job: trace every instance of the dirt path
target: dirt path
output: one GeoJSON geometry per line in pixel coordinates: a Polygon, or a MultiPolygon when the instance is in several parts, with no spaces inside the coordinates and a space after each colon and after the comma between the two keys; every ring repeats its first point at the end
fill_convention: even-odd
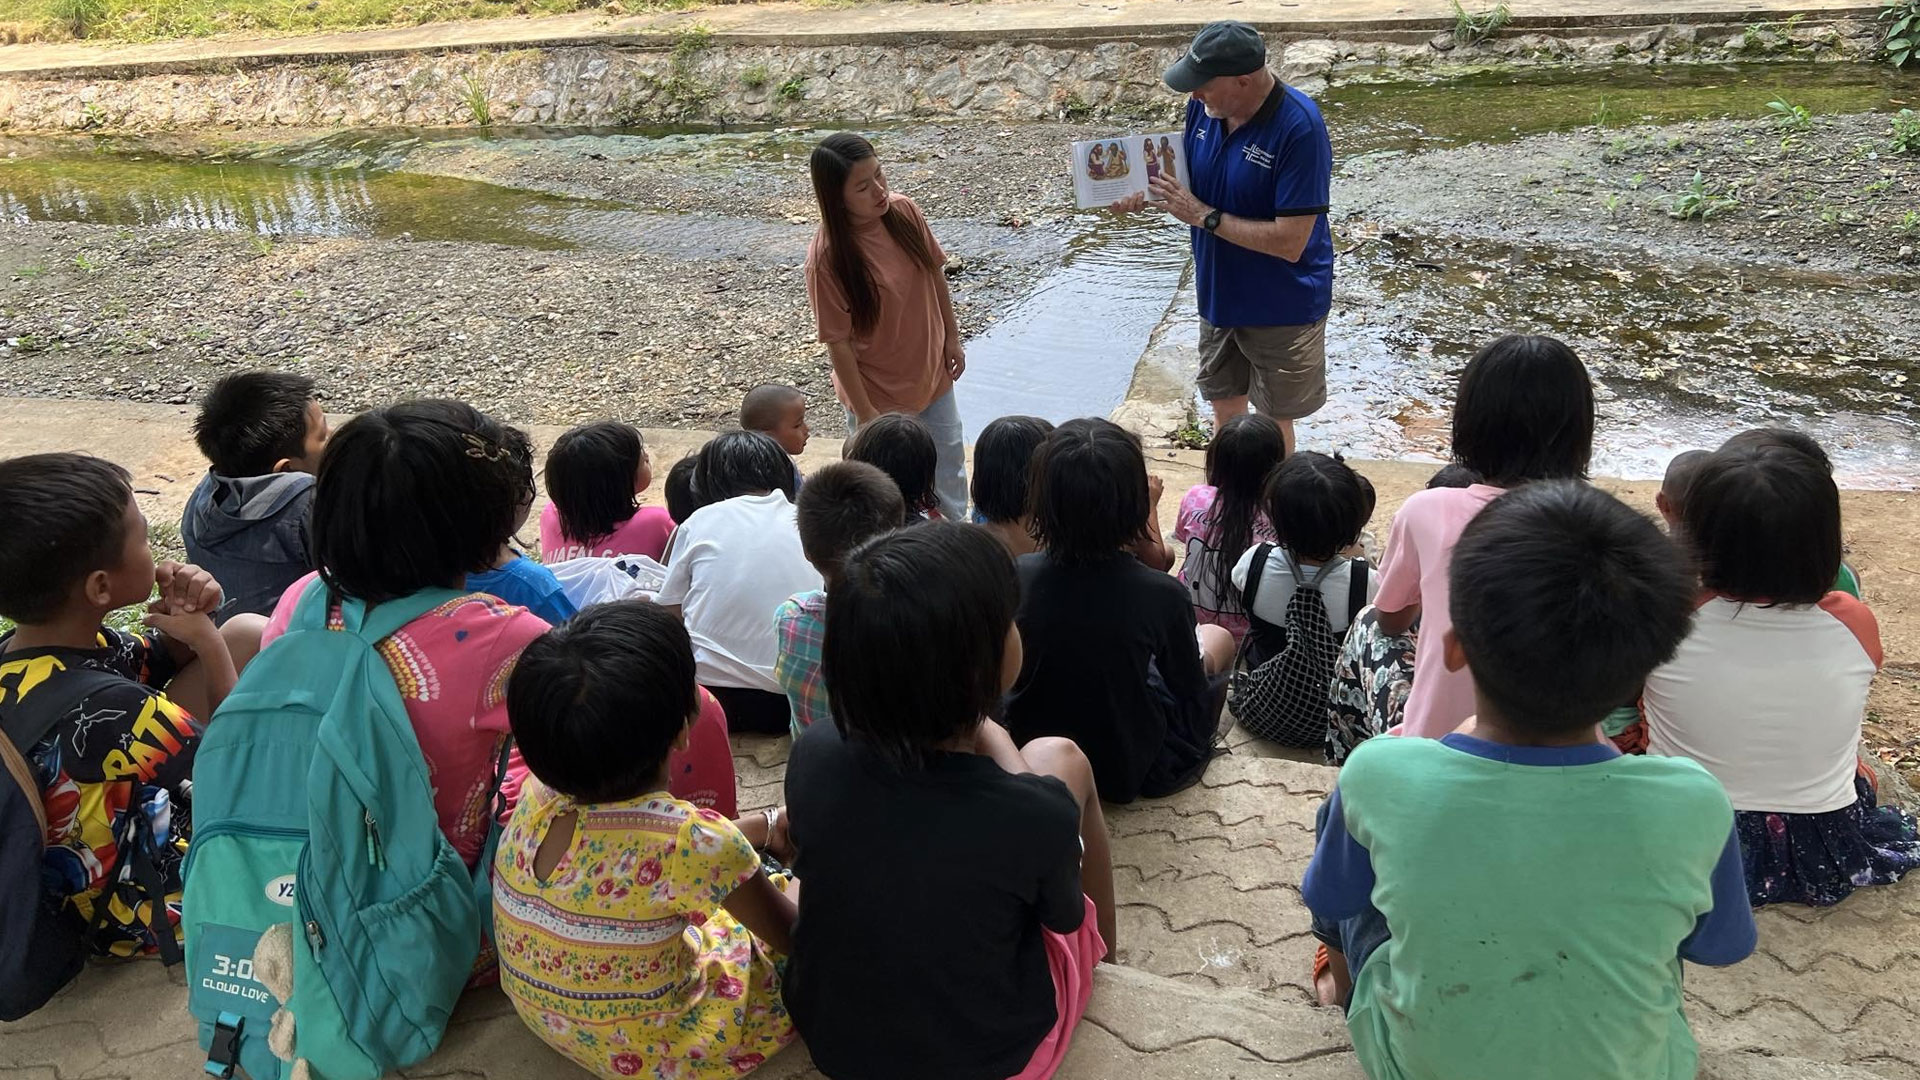
{"type": "MultiPolygon", "coordinates": [[[[225,60],[382,55],[427,50],[646,42],[702,22],[722,40],[773,44],[863,41],[878,44],[912,40],[1048,39],[1065,40],[1160,34],[1176,37],[1217,18],[1253,19],[1275,33],[1314,36],[1365,31],[1434,30],[1453,26],[1456,8],[1443,0],[1261,0],[1118,0],[1093,6],[1076,0],[1003,0],[954,6],[892,1],[827,10],[805,2],[730,4],[662,15],[608,16],[603,10],[556,16],[441,23],[295,37],[174,41],[140,45],[36,44],[0,47],[0,74],[197,64],[225,60]]],[[[1515,28],[1658,25],[1682,22],[1784,18],[1795,14],[1872,16],[1877,6],[1852,0],[1759,0],[1520,0],[1510,5],[1515,28]]]]}

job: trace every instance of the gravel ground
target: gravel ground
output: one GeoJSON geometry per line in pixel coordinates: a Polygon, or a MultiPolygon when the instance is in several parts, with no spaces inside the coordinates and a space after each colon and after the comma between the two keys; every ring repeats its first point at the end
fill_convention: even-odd
{"type": "Polygon", "coordinates": [[[1656,127],[1600,128],[1527,137],[1510,143],[1350,161],[1336,195],[1339,215],[1429,231],[1631,250],[1665,260],[1785,265],[1911,277],[1920,262],[1920,148],[1900,154],[1890,148],[1891,119],[1882,113],[1814,117],[1805,132],[1770,121],[1701,121],[1656,127]],[[1672,212],[1697,175],[1708,198],[1724,199],[1706,219],[1677,220],[1672,212]]]}
{"type": "MultiPolygon", "coordinates": [[[[764,381],[789,381],[822,402],[832,401],[825,352],[815,343],[799,265],[738,256],[700,260],[593,250],[544,251],[486,245],[347,239],[284,241],[263,254],[250,240],[228,235],[61,224],[31,224],[0,231],[0,394],[186,402],[225,372],[265,366],[302,371],[318,379],[333,409],[349,411],[405,396],[458,396],[514,422],[569,423],[610,415],[651,426],[724,426],[746,390],[764,381]]],[[[975,332],[1023,291],[1039,268],[974,257],[951,279],[963,328],[975,332]]],[[[820,408],[813,421],[826,434],[839,430],[838,409],[820,408]]]]}

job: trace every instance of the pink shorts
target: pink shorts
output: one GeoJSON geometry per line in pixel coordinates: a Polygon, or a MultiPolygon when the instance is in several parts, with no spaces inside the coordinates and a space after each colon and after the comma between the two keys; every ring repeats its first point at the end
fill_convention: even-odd
{"type": "Polygon", "coordinates": [[[1074,1029],[1085,1014],[1093,989],[1092,977],[1095,966],[1108,950],[1099,932],[1096,909],[1091,899],[1086,899],[1082,926],[1071,934],[1064,935],[1043,929],[1044,944],[1056,992],[1057,1022],[1043,1039],[1026,1067],[1009,1080],[1049,1080],[1060,1067],[1070,1047],[1074,1029]]]}

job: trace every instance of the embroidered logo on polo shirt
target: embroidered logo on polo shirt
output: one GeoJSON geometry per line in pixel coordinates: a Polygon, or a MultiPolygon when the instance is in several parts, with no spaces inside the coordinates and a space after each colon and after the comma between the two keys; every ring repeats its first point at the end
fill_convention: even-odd
{"type": "Polygon", "coordinates": [[[1252,164],[1262,168],[1269,169],[1273,167],[1275,159],[1272,153],[1256,145],[1250,144],[1243,148],[1244,159],[1252,164]]]}

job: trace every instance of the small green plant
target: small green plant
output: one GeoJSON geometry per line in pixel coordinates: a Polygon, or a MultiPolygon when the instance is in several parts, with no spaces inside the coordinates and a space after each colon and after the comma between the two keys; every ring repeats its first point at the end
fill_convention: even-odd
{"type": "Polygon", "coordinates": [[[1796,131],[1806,131],[1812,129],[1812,113],[1806,106],[1792,103],[1783,94],[1766,104],[1768,108],[1779,126],[1796,131]]]}
{"type": "Polygon", "coordinates": [[[1189,401],[1185,407],[1184,416],[1181,426],[1171,433],[1171,439],[1176,446],[1185,449],[1205,449],[1211,441],[1211,432],[1203,425],[1193,404],[1189,401]]]}
{"type": "Polygon", "coordinates": [[[82,272],[93,273],[101,269],[101,264],[82,252],[74,257],[74,263],[82,272]]]}
{"type": "Polygon", "coordinates": [[[1620,197],[1618,193],[1609,193],[1602,199],[1602,208],[1609,218],[1617,217],[1620,204],[1620,197]]]}
{"type": "Polygon", "coordinates": [[[351,83],[351,68],[344,62],[334,62],[322,65],[315,74],[322,84],[334,90],[345,90],[351,83]]]}
{"type": "Polygon", "coordinates": [[[96,102],[88,102],[82,108],[80,128],[84,130],[98,130],[107,126],[108,119],[104,108],[96,102]]]}
{"type": "Polygon", "coordinates": [[[739,77],[743,87],[750,90],[757,90],[766,86],[770,80],[770,72],[765,64],[754,64],[742,70],[739,77]]]}
{"type": "Polygon", "coordinates": [[[256,234],[249,237],[249,247],[255,257],[263,258],[271,254],[275,246],[273,238],[266,235],[256,234]]]}
{"type": "Polygon", "coordinates": [[[1903,68],[1920,56],[1920,0],[1884,0],[1880,18],[1887,21],[1888,26],[1881,47],[1887,60],[1895,68],[1903,68]]]}
{"type": "Polygon", "coordinates": [[[1606,97],[1602,95],[1599,100],[1598,105],[1593,114],[1593,122],[1595,126],[1603,128],[1611,126],[1616,121],[1616,116],[1606,97]]]}
{"type": "Polygon", "coordinates": [[[1095,114],[1095,108],[1077,93],[1071,93],[1061,106],[1061,119],[1070,122],[1084,122],[1092,119],[1095,114]]]}
{"type": "Polygon", "coordinates": [[[1903,236],[1910,236],[1920,231],[1920,211],[1910,211],[1906,212],[1894,227],[1896,232],[1903,236]]]}
{"type": "Polygon", "coordinates": [[[491,128],[493,121],[490,104],[485,86],[475,74],[470,72],[463,76],[463,101],[473,125],[482,128],[491,128]]]}
{"type": "Polygon", "coordinates": [[[1891,118],[1891,132],[1890,149],[1895,153],[1905,154],[1912,153],[1920,153],[1920,114],[1909,108],[1903,108],[1891,118]]]}
{"type": "Polygon", "coordinates": [[[35,280],[45,275],[47,268],[37,265],[31,265],[18,268],[14,272],[15,277],[22,280],[35,280]]]}
{"type": "Polygon", "coordinates": [[[687,62],[712,45],[713,31],[705,24],[696,22],[679,33],[675,38],[671,54],[672,59],[677,63],[687,62]]]}
{"type": "Polygon", "coordinates": [[[1463,8],[1459,0],[1451,0],[1455,18],[1453,36],[1457,45],[1468,46],[1480,43],[1510,23],[1512,18],[1510,6],[1503,1],[1491,9],[1470,13],[1463,8]]]}
{"type": "Polygon", "coordinates": [[[777,87],[776,94],[777,98],[784,102],[797,102],[804,98],[806,78],[800,75],[795,75],[786,79],[777,87]]]}
{"type": "Polygon", "coordinates": [[[108,0],[53,0],[50,6],[51,16],[75,38],[86,38],[106,20],[109,14],[108,0]]]}
{"type": "Polygon", "coordinates": [[[1670,216],[1680,220],[1697,220],[1706,221],[1717,214],[1735,209],[1740,205],[1739,200],[1729,193],[1708,188],[1702,172],[1697,170],[1688,186],[1676,198],[1669,211],[1670,216]]]}
{"type": "Polygon", "coordinates": [[[1876,195],[1892,188],[1894,182],[1892,177],[1885,177],[1881,179],[1864,185],[1861,190],[1864,195],[1876,195]]]}

